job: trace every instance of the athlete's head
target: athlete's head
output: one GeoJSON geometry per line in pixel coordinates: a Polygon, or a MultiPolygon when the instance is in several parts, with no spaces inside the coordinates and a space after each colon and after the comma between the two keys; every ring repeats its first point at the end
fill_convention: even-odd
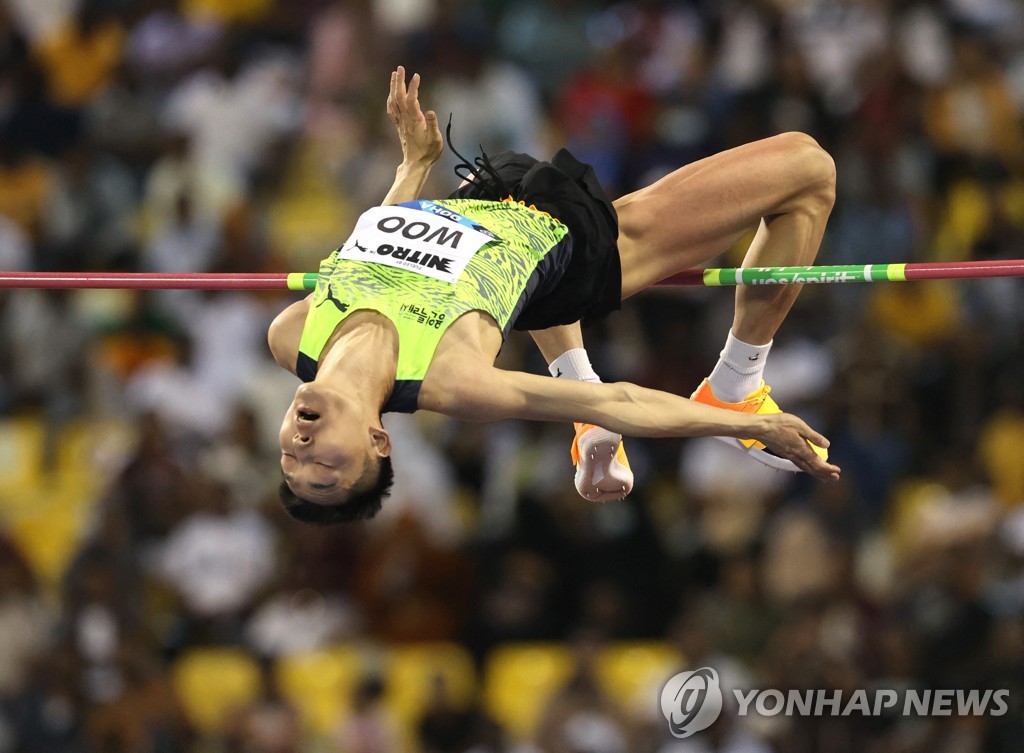
{"type": "Polygon", "coordinates": [[[323,525],[367,519],[378,513],[393,480],[390,456],[391,449],[389,433],[382,427],[376,410],[361,405],[349,396],[331,388],[309,383],[300,386],[282,422],[279,439],[282,454],[281,465],[285,478],[280,488],[281,500],[289,514],[304,522],[323,525]]]}

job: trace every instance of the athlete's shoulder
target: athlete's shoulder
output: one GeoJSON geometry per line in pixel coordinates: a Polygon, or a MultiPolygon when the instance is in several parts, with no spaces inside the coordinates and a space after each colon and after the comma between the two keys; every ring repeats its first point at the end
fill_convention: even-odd
{"type": "Polygon", "coordinates": [[[268,344],[276,363],[290,372],[295,373],[297,358],[304,324],[309,310],[310,300],[308,296],[303,300],[293,303],[276,316],[268,330],[268,344]]]}

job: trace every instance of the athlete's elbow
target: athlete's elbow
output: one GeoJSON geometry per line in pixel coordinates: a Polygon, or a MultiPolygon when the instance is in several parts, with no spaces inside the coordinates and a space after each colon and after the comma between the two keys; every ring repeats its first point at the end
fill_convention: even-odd
{"type": "Polygon", "coordinates": [[[613,400],[617,410],[624,413],[632,413],[642,409],[644,402],[640,393],[642,389],[636,385],[628,382],[616,382],[609,385],[613,391],[613,400]]]}
{"type": "Polygon", "coordinates": [[[612,409],[620,428],[617,429],[620,433],[638,437],[659,438],[677,436],[677,432],[672,431],[671,412],[669,406],[664,404],[658,392],[629,383],[623,382],[611,385],[615,391],[615,401],[612,409]]]}
{"type": "Polygon", "coordinates": [[[283,361],[283,353],[280,344],[282,337],[282,326],[279,319],[275,319],[269,326],[267,336],[267,344],[272,356],[277,364],[283,367],[288,368],[283,361]]]}
{"type": "Polygon", "coordinates": [[[613,428],[621,433],[636,436],[649,436],[652,428],[646,419],[649,414],[649,410],[642,398],[640,387],[629,382],[617,382],[606,385],[613,391],[605,412],[608,416],[604,421],[603,425],[607,428],[613,428]]]}
{"type": "Polygon", "coordinates": [[[275,361],[280,365],[279,349],[277,346],[281,336],[281,326],[277,318],[269,326],[267,334],[267,341],[268,347],[275,361]]]}

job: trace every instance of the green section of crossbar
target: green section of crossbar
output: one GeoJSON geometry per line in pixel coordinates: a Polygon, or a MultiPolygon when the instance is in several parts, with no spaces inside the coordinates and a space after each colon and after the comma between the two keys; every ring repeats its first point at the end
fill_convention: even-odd
{"type": "Polygon", "coordinates": [[[906,263],[893,264],[815,266],[800,266],[757,268],[728,268],[708,269],[703,271],[703,285],[710,286],[757,285],[803,283],[844,283],[906,280],[906,263]]]}
{"type": "Polygon", "coordinates": [[[287,286],[289,290],[311,290],[315,289],[318,273],[289,273],[287,277],[287,286]]]}

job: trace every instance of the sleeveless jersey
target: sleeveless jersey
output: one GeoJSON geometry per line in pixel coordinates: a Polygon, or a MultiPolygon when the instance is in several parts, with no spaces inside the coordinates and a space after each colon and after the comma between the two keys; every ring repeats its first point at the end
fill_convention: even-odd
{"type": "Polygon", "coordinates": [[[498,202],[470,199],[430,201],[418,201],[399,204],[405,217],[428,217],[435,230],[427,232],[442,252],[425,254],[403,246],[403,237],[412,238],[423,223],[386,217],[386,208],[374,208],[361,217],[350,239],[322,262],[301,337],[296,371],[301,380],[310,381],[316,376],[318,361],[328,341],[340,323],[357,310],[370,309],[387,317],[396,327],[399,342],[396,383],[383,411],[414,412],[420,387],[441,338],[454,321],[468,311],[481,311],[493,318],[505,336],[529,299],[553,289],[572,256],[567,227],[547,214],[510,201],[498,202]],[[459,271],[460,261],[443,258],[459,228],[487,236],[459,271]]]}

